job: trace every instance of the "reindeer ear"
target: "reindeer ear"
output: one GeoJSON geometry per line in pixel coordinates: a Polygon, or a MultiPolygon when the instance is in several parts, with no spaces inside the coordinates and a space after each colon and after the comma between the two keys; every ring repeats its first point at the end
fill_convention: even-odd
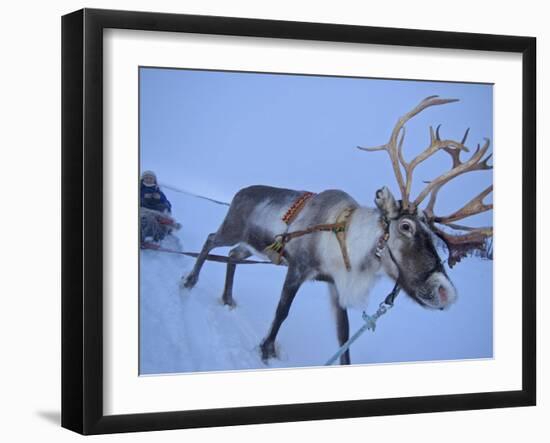
{"type": "Polygon", "coordinates": [[[399,213],[399,206],[394,197],[388,188],[384,186],[380,189],[376,191],[375,198],[375,203],[377,206],[388,219],[393,219],[397,217],[399,213]]]}

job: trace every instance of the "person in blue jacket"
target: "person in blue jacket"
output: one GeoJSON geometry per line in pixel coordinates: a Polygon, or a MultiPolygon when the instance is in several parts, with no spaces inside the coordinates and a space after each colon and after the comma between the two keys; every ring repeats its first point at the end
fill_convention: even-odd
{"type": "Polygon", "coordinates": [[[143,246],[149,238],[155,242],[160,242],[171,230],[174,220],[170,217],[163,217],[162,214],[171,214],[171,204],[160,189],[158,185],[156,176],[154,172],[147,170],[142,173],[140,184],[140,206],[146,210],[141,211],[141,223],[140,237],[143,246]],[[153,212],[147,210],[157,211],[157,213],[153,212]]]}
{"type": "Polygon", "coordinates": [[[171,213],[171,204],[168,200],[165,195],[160,189],[158,185],[156,176],[154,172],[148,170],[143,172],[141,177],[140,200],[140,205],[143,207],[161,212],[171,213]]]}

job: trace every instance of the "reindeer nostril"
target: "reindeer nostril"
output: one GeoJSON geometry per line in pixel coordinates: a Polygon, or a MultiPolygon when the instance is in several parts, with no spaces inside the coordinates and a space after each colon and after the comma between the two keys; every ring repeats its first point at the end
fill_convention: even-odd
{"type": "Polygon", "coordinates": [[[442,285],[440,285],[438,289],[440,300],[444,303],[448,301],[448,292],[446,288],[442,285]]]}

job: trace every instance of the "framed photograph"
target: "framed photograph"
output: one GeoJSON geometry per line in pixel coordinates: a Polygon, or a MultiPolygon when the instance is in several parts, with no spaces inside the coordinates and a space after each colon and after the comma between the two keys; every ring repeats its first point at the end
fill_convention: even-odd
{"type": "Polygon", "coordinates": [[[62,159],[63,163],[62,426],[83,434],[93,434],[535,405],[536,399],[536,220],[535,77],[536,43],[535,38],[218,17],[83,9],[62,17],[62,159]]]}

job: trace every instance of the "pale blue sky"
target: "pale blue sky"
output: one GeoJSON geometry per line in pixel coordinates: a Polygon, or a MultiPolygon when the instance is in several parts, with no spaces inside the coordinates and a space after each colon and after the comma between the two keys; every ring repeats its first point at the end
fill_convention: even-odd
{"type": "MultiPolygon", "coordinates": [[[[386,142],[397,119],[428,95],[459,98],[459,102],[429,109],[415,117],[407,126],[405,153],[409,159],[428,144],[428,126],[442,123],[441,135],[460,140],[466,127],[470,127],[469,144],[473,147],[485,137],[492,138],[492,85],[366,79],[238,73],[141,68],[141,167],[156,170],[162,182],[227,201],[242,187],[259,183],[315,191],[331,188],[344,189],[362,203],[371,204],[375,190],[384,184],[397,191],[386,153],[368,153],[357,150],[355,145],[378,145],[386,142]]],[[[442,212],[454,209],[493,180],[489,172],[477,172],[459,178],[442,191],[438,203],[442,212]]],[[[442,152],[418,169],[413,195],[419,192],[423,180],[429,180],[450,166],[450,157],[442,152]]]]}

